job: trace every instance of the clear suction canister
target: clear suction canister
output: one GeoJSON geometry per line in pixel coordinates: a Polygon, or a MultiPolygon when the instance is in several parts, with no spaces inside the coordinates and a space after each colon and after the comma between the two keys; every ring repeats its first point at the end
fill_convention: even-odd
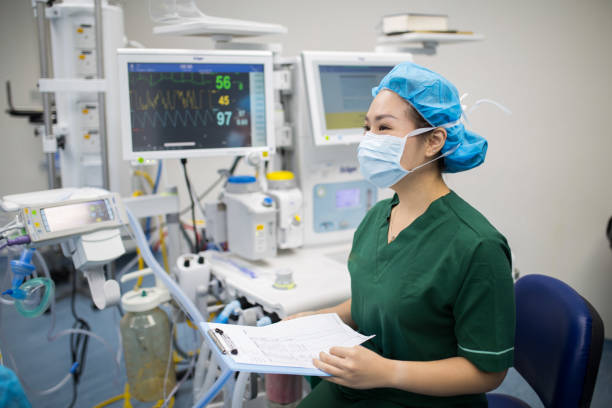
{"type": "MultiPolygon", "coordinates": [[[[171,358],[171,331],[170,322],[166,313],[158,306],[170,300],[169,294],[162,284],[156,278],[156,287],[145,287],[129,291],[122,296],[121,300],[122,306],[126,313],[121,320],[120,329],[123,345],[127,376],[132,396],[141,401],[149,402],[163,399],[169,394],[176,384],[176,378],[174,364],[171,358]]],[[[128,273],[121,278],[122,283],[154,273],[149,269],[144,269],[137,272],[128,273]]]]}
{"type": "Polygon", "coordinates": [[[168,362],[171,357],[170,348],[171,340],[170,336],[171,332],[169,320],[165,312],[158,307],[154,309],[140,312],[129,312],[125,314],[120,323],[120,328],[123,344],[128,382],[132,396],[141,401],[157,401],[170,393],[176,383],[175,371],[173,361],[168,362]]]}

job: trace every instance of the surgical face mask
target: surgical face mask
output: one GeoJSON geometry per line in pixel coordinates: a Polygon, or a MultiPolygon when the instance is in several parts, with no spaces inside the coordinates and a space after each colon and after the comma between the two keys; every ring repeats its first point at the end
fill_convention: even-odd
{"type": "MultiPolygon", "coordinates": [[[[407,139],[435,129],[434,127],[415,129],[403,137],[366,132],[358,147],[358,158],[362,175],[369,181],[380,188],[390,187],[407,175],[435,161],[451,154],[459,147],[459,143],[447,152],[408,171],[401,166],[400,162],[407,139]]],[[[460,121],[449,123],[439,127],[449,128],[460,123],[460,121]]]]}

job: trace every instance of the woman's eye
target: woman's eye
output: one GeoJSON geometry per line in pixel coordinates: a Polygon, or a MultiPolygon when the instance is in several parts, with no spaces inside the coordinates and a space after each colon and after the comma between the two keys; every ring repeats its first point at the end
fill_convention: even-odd
{"type": "Polygon", "coordinates": [[[379,128],[379,130],[388,130],[389,128],[388,126],[384,125],[380,125],[379,128]]]}
{"type": "Polygon", "coordinates": [[[365,132],[370,131],[370,126],[368,125],[364,125],[363,128],[365,132]]]}

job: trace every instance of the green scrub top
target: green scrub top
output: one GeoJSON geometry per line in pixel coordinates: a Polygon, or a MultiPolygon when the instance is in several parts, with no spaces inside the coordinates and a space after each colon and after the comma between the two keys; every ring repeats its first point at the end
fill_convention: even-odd
{"type": "MultiPolygon", "coordinates": [[[[398,196],[379,202],[368,212],[355,233],[348,265],[351,277],[352,302],[351,316],[361,333],[376,336],[363,345],[389,359],[409,361],[433,361],[458,356],[465,357],[481,370],[488,372],[500,372],[513,365],[515,312],[510,250],[505,239],[480,213],[452,191],[433,202],[424,213],[398,234],[394,241],[388,243],[389,219],[392,207],[399,203],[398,196]]],[[[354,406],[359,401],[385,401],[390,404],[412,407],[467,407],[488,406],[484,394],[447,397],[434,397],[388,388],[359,390],[323,382],[304,401],[303,407],[311,406],[307,400],[318,401],[317,406],[354,406]],[[320,399],[332,398],[337,400],[324,402],[320,399]]]]}

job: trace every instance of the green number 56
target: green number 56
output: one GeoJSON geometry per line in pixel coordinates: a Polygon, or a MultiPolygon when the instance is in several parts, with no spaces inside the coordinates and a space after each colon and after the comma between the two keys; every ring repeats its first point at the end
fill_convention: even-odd
{"type": "Polygon", "coordinates": [[[231,79],[229,75],[217,75],[216,78],[216,89],[226,89],[226,90],[231,88],[231,79]]]}

